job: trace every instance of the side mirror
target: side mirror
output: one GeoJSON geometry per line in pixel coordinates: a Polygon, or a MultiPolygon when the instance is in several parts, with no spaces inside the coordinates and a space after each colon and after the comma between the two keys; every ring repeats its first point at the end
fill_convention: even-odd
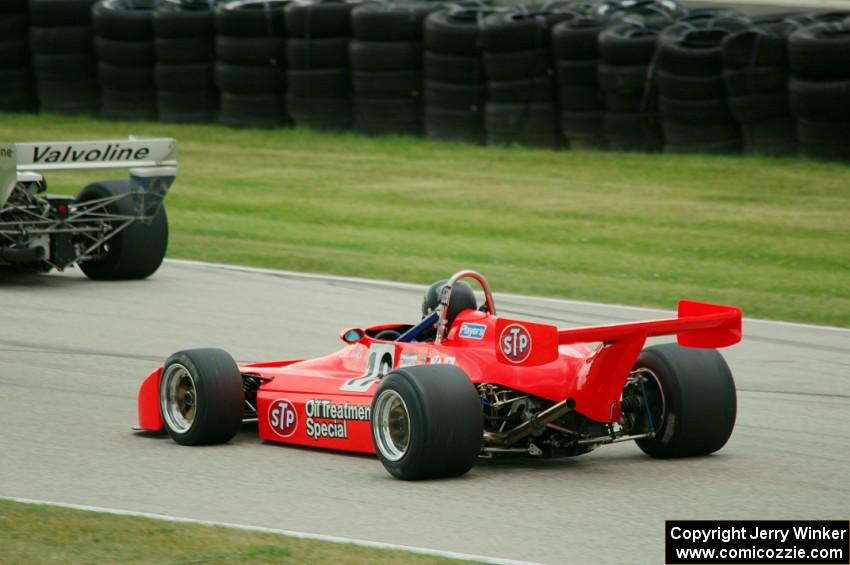
{"type": "Polygon", "coordinates": [[[340,335],[340,339],[344,342],[350,344],[356,343],[360,341],[365,335],[363,330],[359,328],[349,328],[342,331],[340,335]]]}

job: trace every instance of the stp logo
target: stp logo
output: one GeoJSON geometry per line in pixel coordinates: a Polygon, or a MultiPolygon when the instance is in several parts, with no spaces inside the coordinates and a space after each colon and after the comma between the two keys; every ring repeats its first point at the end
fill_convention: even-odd
{"type": "Polygon", "coordinates": [[[294,404],[286,399],[277,399],[271,403],[269,410],[269,419],[270,425],[273,431],[282,437],[289,437],[295,432],[298,422],[298,416],[294,404]]]}
{"type": "Polygon", "coordinates": [[[512,363],[522,363],[529,357],[532,347],[532,342],[530,334],[526,328],[518,324],[510,324],[502,330],[499,340],[501,350],[505,358],[512,363]]]}

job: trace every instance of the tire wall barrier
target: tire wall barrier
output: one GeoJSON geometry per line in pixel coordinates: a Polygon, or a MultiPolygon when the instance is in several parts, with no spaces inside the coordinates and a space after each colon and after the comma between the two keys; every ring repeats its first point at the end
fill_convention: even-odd
{"type": "MultiPolygon", "coordinates": [[[[92,25],[92,10],[93,0],[29,0],[29,35],[32,69],[35,78],[38,96],[38,106],[41,111],[68,114],[96,114],[100,108],[100,97],[97,64],[94,51],[94,33],[92,25]]],[[[13,19],[11,24],[7,15],[3,14],[0,30],[0,37],[9,37],[3,27],[15,27],[13,19]]],[[[24,27],[19,29],[16,33],[24,33],[24,27]]]]}
{"type": "Polygon", "coordinates": [[[552,60],[550,35],[552,26],[562,19],[572,16],[573,12],[564,9],[565,5],[553,4],[537,8],[521,7],[486,15],[480,22],[480,39],[487,82],[487,102],[485,108],[485,130],[488,145],[511,144],[556,148],[564,144],[558,124],[558,106],[552,72],[552,60]]]}
{"type": "Polygon", "coordinates": [[[659,35],[667,19],[663,21],[651,21],[639,20],[617,23],[609,26],[598,35],[599,63],[597,69],[598,84],[604,98],[605,110],[602,114],[602,127],[601,136],[611,149],[626,151],[658,151],[664,146],[657,101],[657,87],[655,83],[655,56],[659,35]]]}
{"type": "Polygon", "coordinates": [[[31,64],[27,0],[8,0],[0,4],[0,111],[9,112],[35,112],[39,106],[31,64]]]}
{"type": "Polygon", "coordinates": [[[267,129],[280,127],[291,123],[286,105],[285,8],[289,3],[282,0],[269,0],[262,2],[226,2],[218,4],[214,11],[215,33],[215,83],[220,93],[219,122],[235,128],[258,128],[267,129]]]}
{"type": "Polygon", "coordinates": [[[749,153],[850,160],[850,12],[784,13],[748,18],[727,9],[685,9],[672,0],[571,1],[508,6],[480,0],[454,2],[333,0],[5,0],[0,3],[0,111],[98,115],[106,119],[197,123],[215,121],[233,127],[270,129],[290,126],[339,131],[351,129],[369,135],[398,134],[482,144],[652,152],[749,153]]]}
{"type": "Polygon", "coordinates": [[[483,5],[455,6],[431,12],[425,20],[423,28],[423,67],[425,98],[424,133],[427,138],[484,144],[486,139],[484,117],[487,89],[485,71],[479,46],[479,21],[494,11],[493,7],[483,5]]]}
{"type": "Polygon", "coordinates": [[[730,115],[739,123],[742,139],[742,147],[745,152],[778,155],[788,155],[797,153],[796,124],[788,106],[787,86],[790,72],[786,52],[788,34],[798,26],[792,21],[755,21],[752,26],[732,33],[722,44],[723,80],[728,96],[730,115]]]}
{"type": "Polygon", "coordinates": [[[663,151],[673,153],[735,153],[741,150],[741,138],[740,127],[731,114],[723,74],[722,45],[728,37],[748,25],[746,21],[724,11],[706,10],[698,13],[689,14],[663,30],[659,37],[656,60],[657,65],[656,80],[659,94],[658,101],[665,142],[663,151]]]}
{"type": "Polygon", "coordinates": [[[219,97],[215,82],[215,26],[214,13],[209,3],[201,0],[179,2],[171,0],[161,1],[153,16],[155,64],[154,69],[154,79],[159,120],[165,122],[200,123],[213,121],[218,114],[219,97]]]}
{"type": "Polygon", "coordinates": [[[114,120],[157,120],[157,94],[154,73],[155,55],[153,22],[154,0],[102,0],[92,6],[92,22],[94,29],[94,46],[101,92],[100,114],[102,118],[114,120]]]}
{"type": "Polygon", "coordinates": [[[802,24],[789,35],[787,53],[791,76],[788,86],[789,103],[792,115],[797,119],[796,130],[800,153],[817,158],[849,160],[850,156],[850,21],[845,14],[827,14],[799,18],[802,24]]]}
{"type": "Polygon", "coordinates": [[[356,4],[340,0],[306,0],[287,4],[284,10],[287,38],[285,42],[286,58],[288,65],[288,92],[287,103],[295,126],[329,130],[346,130],[352,127],[351,77],[349,63],[349,46],[351,34],[351,13],[356,4]]]}
{"type": "Polygon", "coordinates": [[[423,99],[422,54],[423,20],[438,7],[435,3],[411,2],[407,3],[380,3],[364,4],[354,9],[351,15],[353,37],[349,49],[354,97],[354,130],[368,135],[392,134],[421,135],[423,131],[423,99]]]}

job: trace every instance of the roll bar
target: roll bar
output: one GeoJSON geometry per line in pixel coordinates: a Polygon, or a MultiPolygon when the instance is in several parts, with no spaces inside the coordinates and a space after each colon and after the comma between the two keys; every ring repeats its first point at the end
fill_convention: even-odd
{"type": "Polygon", "coordinates": [[[489,285],[484,276],[475,271],[469,270],[461,270],[454,274],[448,281],[441,291],[438,307],[439,315],[439,321],[435,340],[435,344],[439,344],[442,340],[446,329],[446,324],[448,312],[448,305],[450,301],[452,290],[456,282],[464,278],[470,278],[478,282],[485,294],[485,303],[487,311],[492,315],[496,314],[495,304],[490,291],[489,285]]]}

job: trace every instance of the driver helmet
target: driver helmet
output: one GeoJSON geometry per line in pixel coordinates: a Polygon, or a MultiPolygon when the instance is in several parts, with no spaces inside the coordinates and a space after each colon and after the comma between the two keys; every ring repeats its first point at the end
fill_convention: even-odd
{"type": "MultiPolygon", "coordinates": [[[[454,285],[452,289],[447,315],[447,328],[451,326],[454,320],[459,313],[466,309],[477,310],[477,302],[472,288],[466,283],[462,281],[457,281],[454,285]]],[[[422,306],[422,315],[423,319],[436,310],[440,302],[440,296],[443,289],[449,281],[445,280],[439,280],[430,285],[424,296],[422,306]]]]}

